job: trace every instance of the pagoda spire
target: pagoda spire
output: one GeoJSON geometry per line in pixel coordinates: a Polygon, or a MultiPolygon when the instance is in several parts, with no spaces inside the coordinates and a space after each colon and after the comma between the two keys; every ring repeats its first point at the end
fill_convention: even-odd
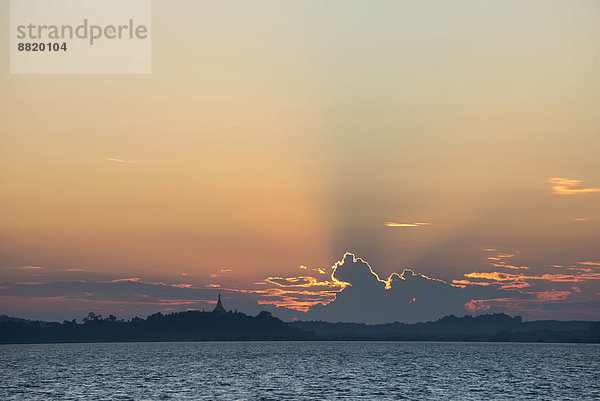
{"type": "Polygon", "coordinates": [[[220,293],[218,296],[218,301],[216,306],[213,310],[213,313],[226,313],[226,311],[222,304],[220,293]]]}

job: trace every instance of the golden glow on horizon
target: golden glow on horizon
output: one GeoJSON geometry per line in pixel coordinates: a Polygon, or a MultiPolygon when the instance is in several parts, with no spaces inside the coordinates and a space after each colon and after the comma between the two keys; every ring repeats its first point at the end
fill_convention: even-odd
{"type": "MultiPolygon", "coordinates": [[[[438,281],[459,288],[470,286],[488,287],[493,286],[500,290],[516,290],[521,293],[533,296],[536,300],[515,298],[497,298],[473,300],[464,305],[469,310],[480,310],[493,305],[503,305],[511,310],[518,310],[524,303],[566,301],[571,291],[580,294],[582,289],[573,286],[570,291],[554,290],[547,290],[527,292],[519,291],[532,286],[528,281],[539,280],[560,283],[584,282],[591,280],[600,280],[600,272],[592,272],[600,266],[600,262],[577,262],[577,264],[592,267],[586,268],[568,267],[579,274],[551,274],[535,275],[513,274],[497,272],[464,274],[466,278],[488,280],[488,281],[453,280],[449,283],[417,273],[410,269],[405,269],[400,273],[392,273],[387,280],[381,280],[367,262],[351,253],[346,253],[342,259],[332,266],[331,281],[322,281],[310,276],[286,277],[269,277],[263,282],[254,284],[274,284],[276,288],[246,289],[223,287],[218,284],[207,284],[205,288],[219,288],[226,292],[252,294],[259,296],[256,301],[260,304],[269,304],[305,312],[317,304],[326,305],[336,299],[337,294],[350,284],[341,281],[335,278],[335,272],[350,260],[354,263],[361,263],[361,268],[368,269],[369,273],[388,290],[392,287],[395,280],[406,280],[415,277],[421,279],[438,281]]],[[[119,305],[135,307],[135,305],[155,305],[164,307],[163,311],[176,310],[171,307],[182,306],[192,306],[198,303],[214,303],[214,300],[161,298],[149,300],[146,294],[136,294],[147,299],[139,301],[92,299],[93,293],[86,292],[79,295],[73,296],[35,297],[27,302],[62,302],[66,303],[73,302],[88,303],[100,306],[105,305],[119,305]]],[[[134,277],[103,282],[115,284],[126,282],[148,285],[186,289],[194,289],[201,288],[188,283],[166,284],[162,282],[146,283],[139,278],[134,277]]],[[[31,282],[21,282],[20,285],[41,285],[45,283],[31,282]]],[[[409,303],[416,302],[416,297],[413,297],[409,303]]],[[[14,301],[14,296],[7,300],[14,301]]]]}

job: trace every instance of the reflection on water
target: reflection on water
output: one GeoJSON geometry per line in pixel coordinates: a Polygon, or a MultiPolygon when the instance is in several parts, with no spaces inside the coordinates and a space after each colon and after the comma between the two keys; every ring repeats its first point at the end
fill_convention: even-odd
{"type": "Polygon", "coordinates": [[[600,399],[600,346],[567,344],[434,343],[327,342],[242,342],[238,343],[143,343],[97,344],[0,345],[0,400],[148,400],[249,399],[253,400],[344,399],[417,399],[436,400],[459,399],[562,399],[585,400],[600,399]]]}

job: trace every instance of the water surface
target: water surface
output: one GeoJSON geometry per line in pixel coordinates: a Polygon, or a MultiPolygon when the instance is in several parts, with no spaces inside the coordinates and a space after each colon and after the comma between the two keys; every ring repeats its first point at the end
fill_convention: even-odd
{"type": "Polygon", "coordinates": [[[600,399],[600,345],[487,343],[365,342],[225,342],[221,343],[135,343],[0,345],[0,400],[260,400],[394,400],[398,399],[425,400],[459,400],[504,399],[585,400],[600,399]]]}

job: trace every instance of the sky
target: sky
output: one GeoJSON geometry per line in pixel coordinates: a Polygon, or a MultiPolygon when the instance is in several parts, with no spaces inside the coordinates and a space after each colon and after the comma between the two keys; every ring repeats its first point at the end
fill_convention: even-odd
{"type": "MultiPolygon", "coordinates": [[[[39,319],[72,319],[94,311],[126,317],[177,310],[211,308],[220,292],[226,307],[254,313],[265,307],[284,318],[377,322],[430,320],[449,314],[504,312],[527,319],[600,320],[600,90],[599,3],[595,1],[328,1],[209,2],[178,0],[152,3],[152,73],[148,75],[9,75],[9,51],[0,55],[0,313],[39,319]]],[[[3,25],[8,25],[8,2],[1,2],[0,13],[3,25]]],[[[0,31],[0,45],[8,50],[8,28],[0,31]]]]}

